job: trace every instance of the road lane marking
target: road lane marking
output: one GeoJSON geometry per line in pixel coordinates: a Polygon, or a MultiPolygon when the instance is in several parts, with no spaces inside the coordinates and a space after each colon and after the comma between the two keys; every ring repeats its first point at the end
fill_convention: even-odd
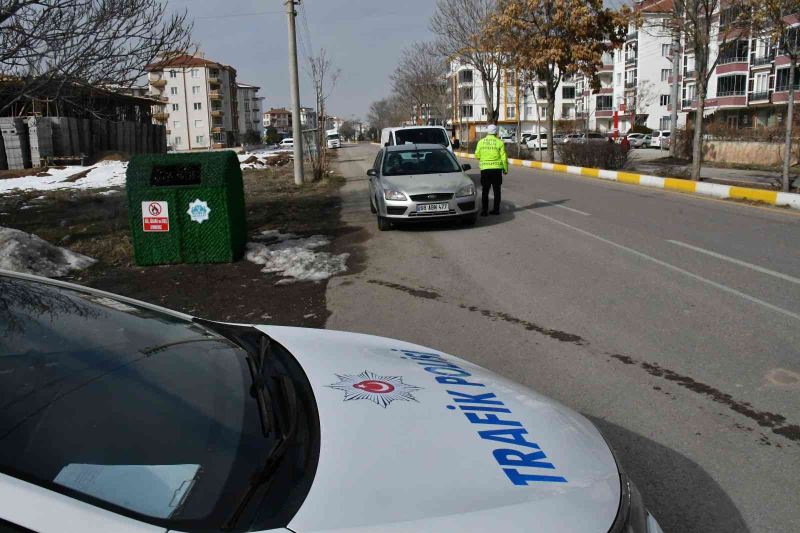
{"type": "Polygon", "coordinates": [[[566,227],[592,238],[627,252],[638,257],[659,265],[670,270],[674,271],[718,289],[799,321],[800,321],[800,314],[787,310],[717,282],[711,280],[656,258],[634,249],[618,243],[546,215],[529,210],[525,210],[529,214],[543,218],[555,223],[566,227]]]}
{"type": "Polygon", "coordinates": [[[585,216],[590,216],[590,214],[582,211],[549,201],[544,199],[538,198],[537,201],[542,202],[548,205],[557,207],[571,211],[585,216]]]}
{"type": "Polygon", "coordinates": [[[800,279],[792,276],[775,271],[721,254],[682,242],[675,240],[667,240],[667,242],[704,254],[742,266],[753,270],[759,272],[779,278],[796,284],[800,284],[800,279]]]}

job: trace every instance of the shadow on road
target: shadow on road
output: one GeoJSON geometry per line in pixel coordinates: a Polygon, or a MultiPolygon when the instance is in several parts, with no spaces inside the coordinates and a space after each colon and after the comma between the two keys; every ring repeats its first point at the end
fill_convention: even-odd
{"type": "Polygon", "coordinates": [[[604,420],[586,415],[596,425],[613,449],[622,467],[639,489],[646,505],[666,533],[677,532],[686,533],[693,532],[750,533],[747,525],[733,502],[715,481],[696,463],[679,453],[638,434],[604,420]]]}

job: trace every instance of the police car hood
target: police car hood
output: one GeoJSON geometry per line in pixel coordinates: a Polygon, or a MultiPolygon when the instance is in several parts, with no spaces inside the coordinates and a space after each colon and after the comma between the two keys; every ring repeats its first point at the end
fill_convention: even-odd
{"type": "Polygon", "coordinates": [[[615,519],[620,499],[620,482],[615,460],[597,429],[580,415],[528,389],[456,357],[413,344],[384,338],[343,332],[265,326],[260,328],[294,354],[311,382],[319,412],[321,435],[319,464],[310,492],[288,527],[298,533],[338,530],[364,532],[459,531],[547,532],[558,531],[607,532],[615,519]]]}

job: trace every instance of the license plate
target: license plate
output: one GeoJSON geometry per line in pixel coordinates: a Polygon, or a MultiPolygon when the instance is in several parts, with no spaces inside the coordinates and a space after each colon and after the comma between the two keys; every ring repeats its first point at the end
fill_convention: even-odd
{"type": "Polygon", "coordinates": [[[417,206],[417,212],[445,212],[449,211],[449,203],[446,202],[442,203],[418,204],[417,206]]]}

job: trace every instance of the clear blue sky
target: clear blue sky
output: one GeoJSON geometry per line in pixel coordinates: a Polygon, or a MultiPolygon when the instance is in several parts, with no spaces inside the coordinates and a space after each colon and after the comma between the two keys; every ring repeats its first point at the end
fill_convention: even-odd
{"type": "MultiPolygon", "coordinates": [[[[339,81],[328,103],[328,112],[346,118],[354,117],[365,118],[370,103],[389,94],[389,76],[396,65],[402,48],[413,41],[432,39],[427,24],[434,8],[434,0],[303,0],[299,12],[306,15],[298,17],[298,27],[304,47],[298,44],[300,54],[325,47],[335,66],[342,70],[339,81]]],[[[236,67],[239,81],[260,86],[266,108],[289,106],[287,20],[283,0],[167,0],[169,9],[180,10],[186,9],[195,23],[194,39],[208,58],[236,67]]],[[[305,66],[305,60],[301,58],[301,99],[303,105],[313,106],[313,97],[305,66]]]]}

